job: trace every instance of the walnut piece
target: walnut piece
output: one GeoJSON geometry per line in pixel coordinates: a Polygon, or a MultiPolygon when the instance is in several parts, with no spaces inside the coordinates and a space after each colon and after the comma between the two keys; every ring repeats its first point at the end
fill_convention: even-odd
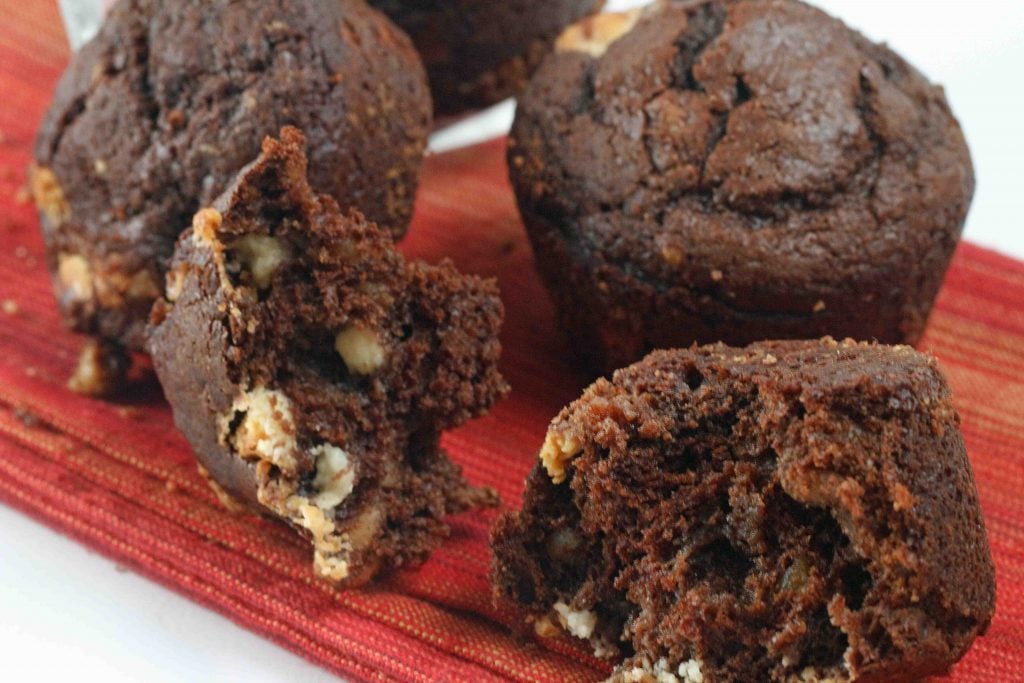
{"type": "Polygon", "coordinates": [[[600,57],[612,43],[633,29],[643,13],[643,8],[636,8],[627,11],[603,13],[586,18],[568,27],[556,40],[555,49],[560,52],[582,52],[594,58],[600,57]]]}
{"type": "Polygon", "coordinates": [[[240,413],[245,415],[231,437],[233,447],[241,458],[266,460],[284,470],[293,470],[296,466],[296,455],[298,448],[296,441],[296,429],[289,399],[281,392],[260,387],[256,387],[238,398],[226,419],[222,419],[221,433],[226,436],[230,431],[231,420],[240,413]]]}
{"type": "Polygon", "coordinates": [[[52,229],[57,229],[70,218],[71,211],[61,186],[56,176],[50,168],[33,164],[29,170],[29,188],[38,210],[44,215],[52,229]]]}
{"type": "Polygon", "coordinates": [[[193,242],[200,246],[204,246],[212,247],[216,242],[218,232],[222,224],[222,216],[217,210],[210,208],[202,208],[193,216],[192,231],[193,242]]]}
{"type": "Polygon", "coordinates": [[[376,536],[384,519],[384,515],[378,507],[369,507],[358,515],[347,527],[346,531],[353,550],[357,550],[367,547],[376,536]]]}
{"type": "Polygon", "coordinates": [[[545,615],[534,622],[534,630],[537,635],[542,638],[550,638],[555,637],[562,633],[562,630],[556,625],[552,621],[550,617],[545,615]]]}
{"type": "Polygon", "coordinates": [[[567,463],[582,451],[582,445],[575,436],[571,435],[566,436],[550,428],[539,455],[541,462],[554,483],[559,484],[565,481],[567,463]]]}

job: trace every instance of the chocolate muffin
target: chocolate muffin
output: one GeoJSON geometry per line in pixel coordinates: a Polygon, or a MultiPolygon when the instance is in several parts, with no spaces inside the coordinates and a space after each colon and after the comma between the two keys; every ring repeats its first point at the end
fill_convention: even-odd
{"type": "Polygon", "coordinates": [[[737,681],[903,681],[945,672],[987,627],[995,609],[994,571],[976,490],[947,385],[933,358],[906,347],[825,340],[765,342],[738,349],[720,345],[657,352],[593,385],[551,423],[538,463],[528,478],[522,511],[503,515],[493,531],[495,596],[525,616],[544,637],[564,630],[590,641],[599,655],[624,657],[611,680],[667,683],[737,681]]]}
{"type": "Polygon", "coordinates": [[[214,204],[197,212],[192,229],[181,236],[167,277],[167,297],[154,304],[148,340],[156,371],[178,424],[219,491],[261,512],[281,518],[312,539],[316,573],[344,585],[359,585],[381,571],[424,559],[447,533],[444,515],[497,501],[493,490],[471,487],[439,447],[440,433],[486,411],[507,389],[497,369],[502,308],[495,282],[459,274],[448,261],[436,266],[404,261],[386,233],[353,210],[343,214],[332,196],[314,193],[308,182],[303,138],[296,129],[284,129],[281,141],[266,139],[260,156],[214,204]]]}
{"type": "Polygon", "coordinates": [[[499,2],[484,0],[369,0],[370,4],[384,12],[410,35],[425,62],[437,115],[448,115],[488,105],[518,93],[564,27],[601,8],[605,0],[510,0],[499,2]]]}
{"type": "Polygon", "coordinates": [[[601,15],[569,30],[535,76],[520,102],[509,145],[510,174],[541,273],[558,306],[565,330],[588,341],[576,347],[591,370],[606,372],[638,359],[649,350],[720,341],[740,345],[761,339],[843,337],[913,344],[920,336],[961,231],[975,185],[966,141],[941,91],[887,47],[873,43],[821,11],[794,0],[662,1],[650,8],[617,15],[601,15]]]}
{"type": "Polygon", "coordinates": [[[99,35],[76,54],[60,82],[36,139],[30,183],[39,211],[57,297],[64,317],[75,330],[107,340],[103,347],[141,350],[147,314],[158,294],[178,233],[198,209],[214,200],[245,164],[258,155],[262,138],[287,124],[301,127],[310,141],[310,180],[315,190],[333,195],[343,207],[354,206],[399,237],[407,227],[431,118],[429,93],[421,63],[408,38],[385,17],[358,0],[258,2],[122,0],[114,5],[99,35]]]}

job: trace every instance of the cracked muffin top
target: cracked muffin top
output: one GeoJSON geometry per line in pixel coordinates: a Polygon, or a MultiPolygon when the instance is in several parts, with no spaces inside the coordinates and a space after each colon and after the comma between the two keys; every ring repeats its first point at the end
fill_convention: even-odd
{"type": "Polygon", "coordinates": [[[310,178],[315,190],[333,195],[343,207],[354,206],[398,237],[407,227],[431,118],[429,93],[422,65],[408,38],[385,17],[358,0],[258,2],[122,0],[113,6],[98,36],[76,54],[58,86],[36,140],[31,180],[62,311],[76,329],[141,348],[145,317],[158,292],[178,234],[198,208],[212,202],[244,165],[257,156],[263,137],[291,124],[302,129],[310,142],[310,178]]]}
{"type": "MultiPolygon", "coordinates": [[[[705,295],[718,316],[800,316],[824,322],[805,336],[783,328],[753,339],[718,328],[699,341],[742,343],[765,337],[846,335],[897,342],[917,340],[959,234],[973,193],[974,176],[966,143],[941,90],[886,47],[873,43],[825,13],[795,0],[663,1],[648,8],[583,21],[563,34],[522,98],[509,145],[510,170],[523,216],[538,251],[567,250],[564,261],[545,265],[546,254],[538,254],[542,270],[586,268],[592,280],[582,286],[609,289],[613,299],[620,279],[661,292],[676,287],[681,297],[705,295]],[[832,307],[852,290],[872,295],[860,307],[893,297],[893,304],[853,330],[840,326],[857,312],[832,307]]],[[[672,340],[687,346],[695,338],[672,340]]],[[[682,300],[675,308],[698,304],[682,300]]]]}

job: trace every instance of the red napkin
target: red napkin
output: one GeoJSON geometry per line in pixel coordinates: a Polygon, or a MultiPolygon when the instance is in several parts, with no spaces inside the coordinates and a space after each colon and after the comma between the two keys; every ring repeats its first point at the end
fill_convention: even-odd
{"type": "MultiPolygon", "coordinates": [[[[78,397],[64,388],[81,342],[60,325],[45,268],[37,220],[23,187],[35,127],[68,56],[54,3],[30,1],[0,5],[0,315],[0,500],[327,668],[353,679],[450,680],[595,681],[610,671],[570,641],[518,642],[507,629],[507,615],[496,614],[489,603],[487,531],[495,512],[472,512],[452,518],[453,536],[423,567],[404,571],[367,590],[340,592],[311,576],[309,546],[281,524],[226,512],[198,474],[187,443],[175,429],[155,382],[144,383],[119,405],[78,397]]],[[[581,390],[584,381],[568,368],[568,346],[532,269],[531,257],[506,178],[502,140],[428,159],[413,226],[402,247],[409,256],[435,261],[450,255],[462,270],[498,277],[507,309],[503,369],[514,390],[490,415],[446,436],[444,444],[472,482],[495,486],[508,506],[518,506],[526,471],[532,466],[548,420],[581,390]]],[[[977,480],[997,568],[998,610],[991,628],[953,672],[956,681],[1006,681],[1020,677],[1024,667],[1024,377],[1024,264],[965,243],[959,250],[921,346],[936,353],[953,386],[977,480]]]]}

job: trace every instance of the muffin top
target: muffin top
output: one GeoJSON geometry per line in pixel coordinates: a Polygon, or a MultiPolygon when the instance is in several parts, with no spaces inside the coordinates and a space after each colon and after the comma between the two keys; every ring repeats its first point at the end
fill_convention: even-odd
{"type": "Polygon", "coordinates": [[[873,43],[825,13],[794,0],[700,1],[667,1],[623,15],[602,15],[570,28],[538,71],[520,104],[509,150],[512,179],[527,221],[535,213],[561,232],[582,261],[613,265],[652,283],[680,281],[717,290],[741,308],[807,313],[816,302],[795,297],[780,303],[779,294],[816,284],[896,277],[896,286],[921,253],[955,244],[973,192],[974,178],[966,143],[941,91],[889,49],[873,43]]]}
{"type": "Polygon", "coordinates": [[[430,122],[430,98],[422,65],[408,38],[387,19],[358,0],[324,3],[308,0],[213,2],[122,0],[113,6],[99,34],[76,54],[60,82],[36,139],[31,182],[41,215],[51,268],[58,273],[58,295],[65,313],[79,330],[112,338],[140,348],[145,313],[158,292],[176,238],[200,206],[208,205],[259,151],[262,138],[288,124],[301,128],[310,142],[310,180],[316,190],[334,196],[344,207],[355,207],[399,236],[407,227],[430,122]]]}

